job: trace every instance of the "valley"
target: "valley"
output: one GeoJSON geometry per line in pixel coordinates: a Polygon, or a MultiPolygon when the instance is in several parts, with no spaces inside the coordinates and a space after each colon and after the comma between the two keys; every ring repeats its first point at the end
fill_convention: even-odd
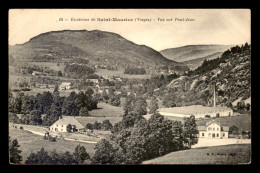
{"type": "MultiPolygon", "coordinates": [[[[43,148],[49,153],[56,149],[61,155],[74,153],[71,159],[75,157],[79,145],[84,147],[83,151],[89,154],[90,158],[84,160],[84,164],[208,164],[246,164],[250,162],[251,125],[251,46],[247,43],[241,46],[221,45],[189,45],[182,47],[163,50],[159,52],[145,45],[138,45],[115,33],[96,30],[64,30],[48,32],[41,34],[20,45],[9,46],[9,88],[8,92],[9,126],[9,136],[13,139],[17,139],[21,147],[22,163],[35,163],[34,154],[43,148]],[[187,118],[161,115],[158,111],[162,108],[184,107],[193,105],[200,105],[206,107],[223,107],[234,111],[234,116],[220,115],[216,108],[210,117],[208,112],[202,112],[203,116],[199,118],[192,114],[187,118]],[[220,126],[228,135],[220,138],[221,142],[211,145],[207,145],[211,139],[201,138],[201,131],[199,126],[207,126],[209,122],[220,126]],[[213,153],[236,153],[236,156],[225,155],[218,158],[206,154],[213,153]],[[236,143],[240,139],[247,142],[236,143]]],[[[71,163],[68,157],[65,162],[71,163]]]]}

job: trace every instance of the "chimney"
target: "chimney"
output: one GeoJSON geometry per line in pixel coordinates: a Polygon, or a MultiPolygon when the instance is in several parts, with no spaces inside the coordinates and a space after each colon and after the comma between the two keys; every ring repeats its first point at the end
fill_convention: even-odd
{"type": "Polygon", "coordinates": [[[213,107],[216,107],[216,93],[215,88],[216,90],[215,82],[213,88],[214,86],[214,103],[213,107]]]}

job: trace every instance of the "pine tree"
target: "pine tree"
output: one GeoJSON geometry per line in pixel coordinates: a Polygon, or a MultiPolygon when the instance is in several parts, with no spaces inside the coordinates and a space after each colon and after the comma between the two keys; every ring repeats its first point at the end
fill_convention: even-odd
{"type": "Polygon", "coordinates": [[[152,114],[156,113],[156,111],[159,107],[158,102],[156,98],[157,97],[152,97],[152,99],[150,103],[149,110],[150,108],[149,113],[152,114]]]}
{"type": "Polygon", "coordinates": [[[17,139],[14,139],[13,142],[10,138],[10,135],[9,138],[9,157],[10,163],[18,164],[21,163],[22,159],[22,156],[20,154],[22,151],[18,149],[21,146],[18,143],[17,139]]]}
{"type": "Polygon", "coordinates": [[[85,163],[86,160],[90,159],[90,157],[88,153],[86,152],[86,148],[84,146],[78,145],[77,145],[73,154],[78,164],[82,164],[85,163]]]}

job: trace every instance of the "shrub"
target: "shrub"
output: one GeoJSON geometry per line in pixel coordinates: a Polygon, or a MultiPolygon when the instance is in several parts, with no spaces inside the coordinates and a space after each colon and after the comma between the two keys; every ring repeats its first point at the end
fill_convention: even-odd
{"type": "Polygon", "coordinates": [[[23,127],[21,125],[20,129],[23,130],[23,127]]]}
{"type": "Polygon", "coordinates": [[[56,137],[49,136],[49,141],[52,142],[56,142],[56,137]]]}

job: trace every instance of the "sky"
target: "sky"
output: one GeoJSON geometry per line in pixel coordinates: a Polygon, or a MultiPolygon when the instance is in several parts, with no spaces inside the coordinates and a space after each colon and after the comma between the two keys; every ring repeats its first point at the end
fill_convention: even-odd
{"type": "Polygon", "coordinates": [[[123,37],[137,44],[148,46],[158,51],[165,49],[188,45],[207,44],[219,44],[230,45],[243,44],[246,42],[251,43],[251,11],[248,9],[11,9],[9,12],[9,44],[12,45],[25,43],[31,38],[45,32],[63,30],[82,30],[80,29],[92,30],[99,29],[97,30],[112,32],[119,34],[123,37]],[[113,18],[134,20],[132,21],[97,21],[98,18],[104,19],[113,18]],[[71,19],[83,19],[86,21],[72,21],[71,19]],[[58,20],[63,17],[63,21],[58,20]],[[138,18],[143,20],[138,20],[138,18]]]}

